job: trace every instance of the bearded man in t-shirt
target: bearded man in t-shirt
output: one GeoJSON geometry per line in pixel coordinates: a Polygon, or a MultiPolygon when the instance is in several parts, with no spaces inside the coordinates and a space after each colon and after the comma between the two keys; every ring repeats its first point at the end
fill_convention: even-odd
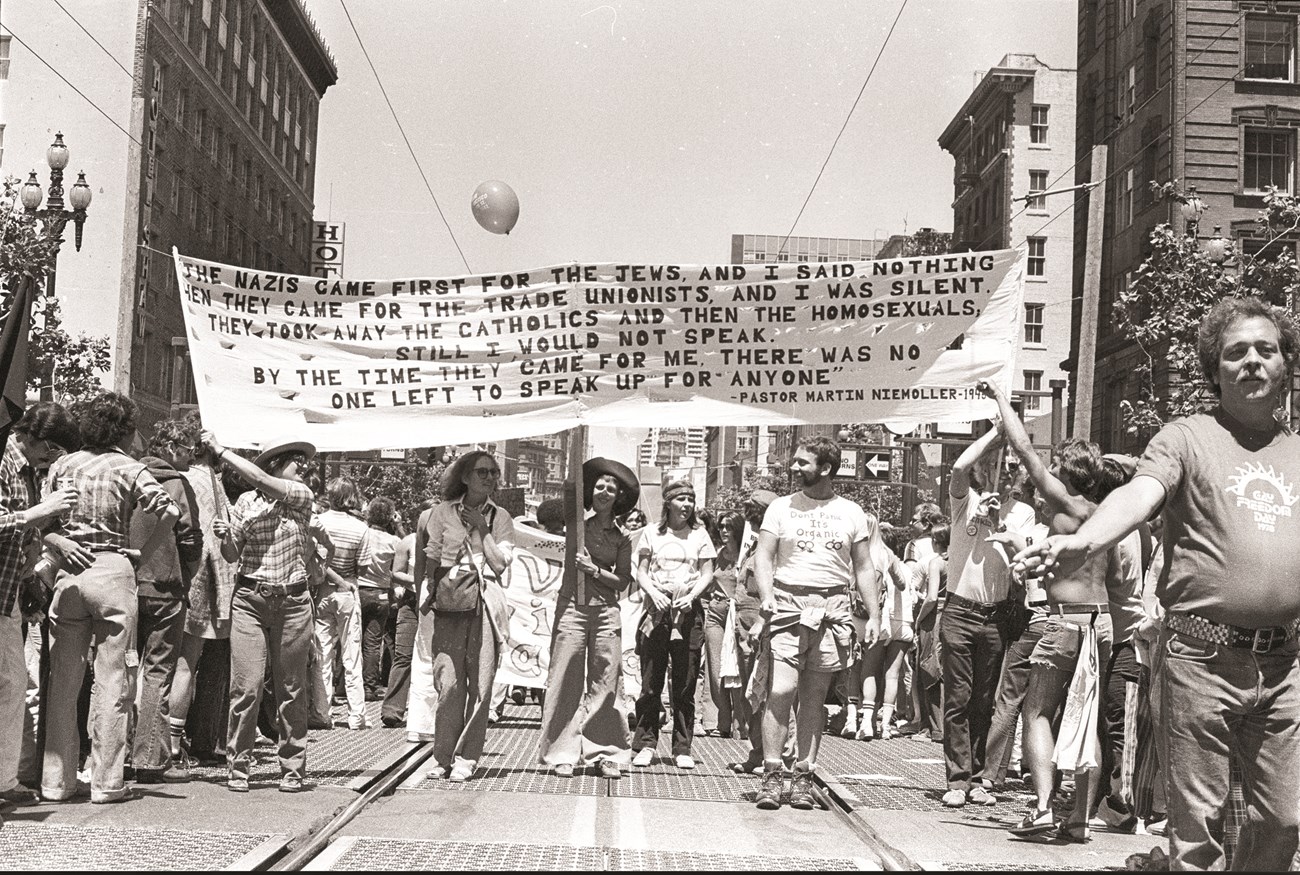
{"type": "Polygon", "coordinates": [[[764,778],[756,799],[759,809],[779,809],[783,778],[782,758],[792,704],[796,707],[797,753],[790,793],[791,807],[813,809],[812,776],[826,717],[824,703],[834,675],[852,664],[854,630],[848,588],[854,585],[870,613],[862,645],[874,645],[880,634],[880,585],[888,560],[876,518],[854,503],[835,494],[832,478],[841,464],[841,448],[832,440],[819,434],[799,444],[790,465],[802,488],[800,492],[774,499],[763,517],[755,559],[755,576],[771,654],[769,691],[762,718],[764,778]]]}
{"type": "Polygon", "coordinates": [[[1234,758],[1242,770],[1249,820],[1241,827],[1233,869],[1287,870],[1300,840],[1300,650],[1295,634],[1300,620],[1300,516],[1295,509],[1300,500],[1300,439],[1275,419],[1274,412],[1289,386],[1289,374],[1300,352],[1300,333],[1289,316],[1256,299],[1231,299],[1217,303],[1199,327],[1198,354],[1201,370],[1220,400],[1215,410],[1170,423],[1153,438],[1131,482],[1113,492],[1075,534],[1054,536],[1019,553],[1015,561],[1032,572],[1042,568],[1049,581],[1069,575],[1089,558],[1109,548],[1158,512],[1164,513],[1166,562],[1156,592],[1166,612],[1160,645],[1164,648],[1162,760],[1168,764],[1170,869],[1223,869],[1223,807],[1229,791],[1229,761],[1234,758]]]}

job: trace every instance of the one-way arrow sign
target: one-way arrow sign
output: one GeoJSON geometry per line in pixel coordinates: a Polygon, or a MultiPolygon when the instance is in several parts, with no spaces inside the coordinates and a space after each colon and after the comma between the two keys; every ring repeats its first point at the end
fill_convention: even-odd
{"type": "Polygon", "coordinates": [[[863,466],[865,477],[872,479],[885,480],[889,479],[891,460],[889,453],[874,453],[865,455],[863,466]]]}

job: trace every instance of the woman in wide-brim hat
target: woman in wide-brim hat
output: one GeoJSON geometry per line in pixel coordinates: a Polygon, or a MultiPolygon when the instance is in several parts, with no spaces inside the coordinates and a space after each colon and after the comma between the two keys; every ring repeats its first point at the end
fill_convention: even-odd
{"type": "Polygon", "coordinates": [[[316,450],[305,441],[285,440],[270,442],[253,462],[228,451],[206,430],[201,437],[215,463],[233,471],[251,486],[230,509],[230,521],[214,520],[213,531],[221,540],[221,554],[238,568],[231,608],[231,667],[229,737],[226,752],[229,771],[227,787],[234,792],[247,792],[266,668],[269,664],[276,686],[282,792],[298,792],[304,788],[308,726],[308,663],[313,631],[313,613],[307,555],[314,547],[310,527],[314,495],[302,481],[303,469],[316,450]]]}
{"type": "Polygon", "coordinates": [[[552,767],[557,775],[570,778],[578,766],[597,765],[602,776],[616,779],[630,762],[626,725],[616,706],[622,651],[622,622],[619,602],[632,582],[632,549],[630,536],[615,520],[635,506],[640,494],[638,479],[628,467],[607,458],[594,458],[583,464],[584,504],[590,513],[585,520],[584,550],[577,557],[576,575],[567,576],[558,598],[552,640],[547,694],[544,704],[539,755],[541,762],[552,767]]]}

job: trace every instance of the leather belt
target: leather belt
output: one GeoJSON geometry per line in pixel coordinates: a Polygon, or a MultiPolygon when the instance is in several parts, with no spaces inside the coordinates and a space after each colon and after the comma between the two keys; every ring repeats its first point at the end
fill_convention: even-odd
{"type": "Polygon", "coordinates": [[[1059,605],[1049,606],[1046,609],[1049,614],[1057,615],[1074,614],[1098,614],[1109,611],[1108,604],[1088,603],[1064,603],[1059,605]]]}
{"type": "Polygon", "coordinates": [[[1300,619],[1285,626],[1254,629],[1215,622],[1190,613],[1170,613],[1165,615],[1164,622],[1167,627],[1176,632],[1206,641],[1235,648],[1247,648],[1257,653],[1269,652],[1282,646],[1294,638],[1300,625],[1300,619]]]}
{"type": "Polygon", "coordinates": [[[1009,598],[998,602],[984,603],[965,598],[949,592],[946,597],[946,603],[990,614],[995,613],[1009,609],[1013,603],[1009,598]]]}
{"type": "Polygon", "coordinates": [[[284,597],[298,595],[308,592],[310,586],[306,581],[292,584],[274,584],[263,582],[253,578],[241,575],[237,580],[238,585],[242,588],[253,590],[256,594],[266,597],[284,597]]]}

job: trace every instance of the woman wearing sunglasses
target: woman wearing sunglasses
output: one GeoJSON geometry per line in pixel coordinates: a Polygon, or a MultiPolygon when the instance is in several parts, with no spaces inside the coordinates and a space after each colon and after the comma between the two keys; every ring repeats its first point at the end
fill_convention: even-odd
{"type": "Polygon", "coordinates": [[[443,484],[443,502],[432,509],[427,525],[424,569],[428,579],[427,595],[420,610],[433,613],[432,660],[434,687],[438,694],[434,733],[434,776],[447,775],[452,782],[463,782],[473,776],[485,742],[494,677],[508,617],[502,580],[513,550],[514,528],[510,514],[491,502],[501,475],[493,455],[479,450],[460,457],[446,472],[443,484]]]}

